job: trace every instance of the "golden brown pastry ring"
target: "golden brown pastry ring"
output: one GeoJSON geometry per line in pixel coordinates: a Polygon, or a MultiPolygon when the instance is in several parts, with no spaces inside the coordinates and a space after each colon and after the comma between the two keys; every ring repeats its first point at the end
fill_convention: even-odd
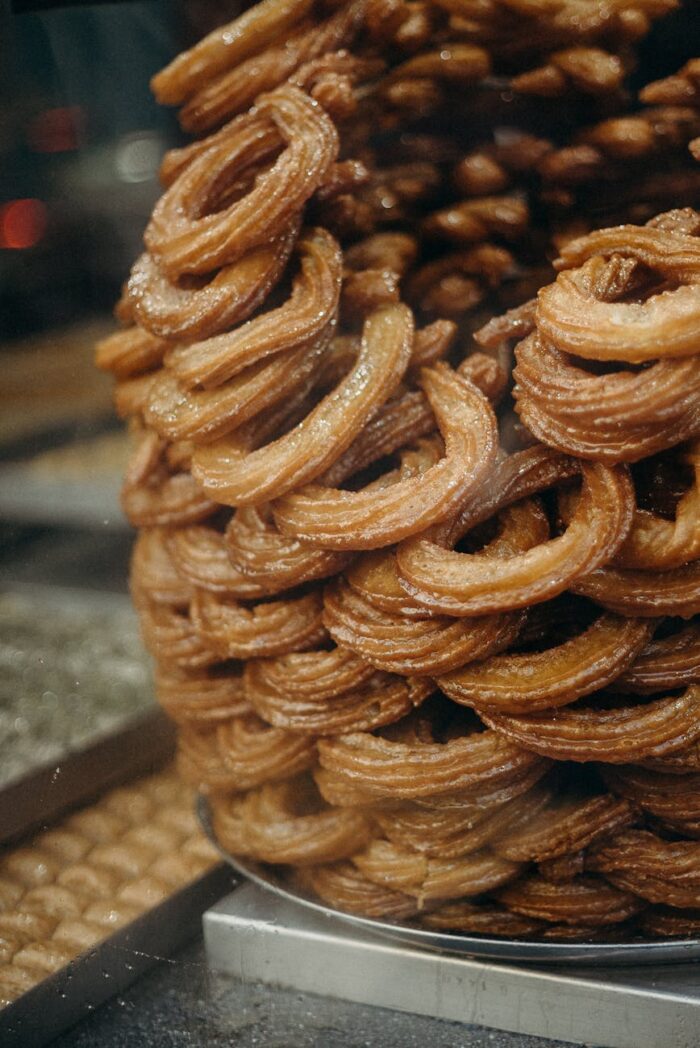
{"type": "Polygon", "coordinates": [[[488,401],[473,385],[442,364],[422,371],[421,382],[438,421],[445,444],[445,457],[421,474],[381,488],[354,492],[330,489],[316,485],[296,491],[277,501],[274,507],[275,519],[282,530],[324,548],[343,549],[370,549],[388,545],[445,517],[474,490],[480,486],[496,456],[496,422],[488,401]]]}
{"type": "Polygon", "coordinates": [[[271,356],[301,347],[309,347],[326,334],[338,307],[342,272],[342,252],[336,240],[324,229],[316,228],[304,232],[297,242],[301,270],[293,282],[290,298],[280,307],[261,314],[230,331],[191,344],[175,346],[167,355],[166,363],[173,375],[187,388],[201,386],[206,389],[220,386],[245,368],[271,356]]]}
{"type": "Polygon", "coordinates": [[[275,441],[252,452],[233,437],[210,446],[196,448],[193,454],[192,472],[206,493],[227,505],[255,504],[275,498],[321,474],[352,442],[367,421],[396,388],[409,363],[413,333],[412,315],[406,306],[396,305],[377,310],[365,323],[361,349],[355,365],[334,391],[326,396],[299,425],[275,441]]]}
{"type": "Polygon", "coordinates": [[[253,188],[246,196],[219,211],[206,212],[213,194],[221,195],[226,176],[233,177],[249,145],[250,134],[231,135],[196,158],[181,172],[155,206],[144,236],[147,250],[156,257],[163,272],[172,280],[185,273],[209,273],[220,266],[229,264],[279,235],[321,183],[337,154],[338,139],[335,127],[323,109],[298,88],[287,86],[258,98],[255,119],[273,122],[286,145],[281,155],[265,173],[258,175],[253,188]]]}
{"type": "Polygon", "coordinates": [[[514,556],[500,558],[455,552],[428,538],[416,537],[401,544],[396,552],[400,583],[412,599],[433,612],[462,616],[476,615],[519,608],[552,598],[611,558],[623,542],[630,528],[634,506],[634,495],[629,475],[619,467],[582,463],[583,487],[577,509],[564,533],[514,556]]]}
{"type": "Polygon", "coordinates": [[[439,686],[453,701],[470,706],[478,711],[513,713],[527,713],[567,705],[610,684],[631,665],[651,636],[652,624],[642,619],[630,619],[604,612],[593,624],[573,638],[557,646],[533,653],[495,654],[437,677],[439,686]]]}
{"type": "Polygon", "coordinates": [[[526,715],[493,713],[482,710],[480,714],[483,721],[515,743],[532,751],[556,760],[587,761],[595,760],[607,763],[630,763],[664,756],[684,749],[700,738],[700,721],[698,714],[700,699],[700,687],[692,685],[679,696],[666,697],[640,705],[608,709],[569,707],[526,715]]]}

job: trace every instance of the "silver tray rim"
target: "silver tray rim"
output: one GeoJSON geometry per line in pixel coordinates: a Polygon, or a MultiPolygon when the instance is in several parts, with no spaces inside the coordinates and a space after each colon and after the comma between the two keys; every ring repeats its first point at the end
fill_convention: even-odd
{"type": "Polygon", "coordinates": [[[594,966],[622,966],[685,963],[700,959],[700,938],[624,941],[617,943],[557,943],[438,932],[415,927],[405,922],[393,922],[359,916],[336,910],[300,892],[293,891],[276,876],[272,868],[253,861],[246,862],[234,857],[221,846],[213,830],[210,807],[206,796],[198,792],[196,803],[196,813],[205,834],[224,861],[243,877],[276,896],[319,914],[335,922],[339,921],[374,935],[425,950],[448,953],[485,961],[514,962],[537,965],[548,964],[563,964],[581,967],[594,966]]]}

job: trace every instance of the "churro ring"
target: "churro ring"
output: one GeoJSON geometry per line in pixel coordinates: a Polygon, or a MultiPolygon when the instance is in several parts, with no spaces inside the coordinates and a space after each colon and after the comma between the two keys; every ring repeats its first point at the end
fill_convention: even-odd
{"type": "Polygon", "coordinates": [[[643,909],[645,904],[632,892],[615,887],[599,877],[584,875],[564,884],[557,884],[547,881],[535,874],[527,877],[497,891],[497,898],[512,911],[530,918],[568,925],[581,926],[586,928],[619,923],[626,920],[643,909]]]}
{"type": "Polygon", "coordinates": [[[681,908],[700,908],[700,841],[665,841],[646,830],[627,830],[610,842],[601,844],[588,856],[587,868],[603,873],[610,882],[625,891],[631,891],[649,901],[681,908]]]}
{"type": "Polygon", "coordinates": [[[253,55],[207,82],[185,103],[178,116],[184,130],[198,134],[212,129],[255,103],[261,93],[272,90],[287,80],[297,86],[306,87],[303,71],[306,63],[310,65],[349,43],[357,30],[365,0],[353,3],[343,4],[324,22],[298,21],[291,33],[279,44],[253,55]]]}
{"type": "Polygon", "coordinates": [[[294,281],[289,299],[282,306],[257,316],[231,331],[211,337],[204,341],[174,347],[167,356],[167,366],[175,377],[187,388],[199,387],[216,388],[247,367],[273,355],[314,344],[320,337],[327,338],[327,329],[337,310],[340,295],[342,255],[339,246],[332,236],[320,227],[308,231],[299,238],[297,245],[300,256],[300,271],[294,281]]]}
{"type": "Polygon", "coordinates": [[[333,333],[331,324],[312,347],[304,346],[257,362],[237,374],[228,382],[216,388],[185,390],[168,368],[163,369],[152,379],[148,389],[144,413],[147,424],[167,440],[175,441],[212,442],[239,428],[245,423],[301,394],[305,396],[312,385],[324,352],[333,333]]]}
{"type": "Polygon", "coordinates": [[[207,792],[218,793],[254,789],[267,783],[287,779],[312,767],[317,756],[313,740],[268,726],[253,713],[231,718],[212,728],[197,730],[190,726],[179,734],[178,765],[185,779],[207,792]]]}
{"type": "Polygon", "coordinates": [[[700,557],[700,442],[694,441],[682,455],[682,460],[690,465],[693,471],[693,482],[677,504],[674,521],[669,521],[650,511],[637,509],[630,533],[614,559],[615,565],[623,568],[653,571],[663,571],[684,566],[700,557]]]}
{"type": "Polygon", "coordinates": [[[166,445],[154,432],[145,430],[142,434],[127,467],[121,494],[121,504],[127,518],[136,527],[176,526],[199,522],[208,518],[217,510],[216,504],[206,497],[188,472],[171,471],[165,460],[166,445]]]}
{"type": "Polygon", "coordinates": [[[323,620],[326,627],[336,642],[349,648],[378,668],[405,675],[435,676],[508,647],[516,639],[522,623],[522,617],[517,614],[492,615],[466,620],[449,619],[443,616],[410,617],[392,613],[377,607],[369,600],[340,579],[325,590],[323,620]]]}
{"type": "Polygon", "coordinates": [[[688,747],[700,737],[700,724],[697,713],[700,700],[700,687],[692,685],[679,696],[658,699],[641,705],[607,709],[575,708],[568,707],[526,715],[493,713],[481,709],[480,714],[484,722],[520,746],[556,760],[589,761],[622,764],[663,757],[688,747]]]}
{"type": "Polygon", "coordinates": [[[483,788],[505,783],[539,762],[540,758],[512,744],[496,732],[466,734],[443,744],[415,740],[402,742],[358,732],[319,741],[319,760],[322,768],[343,777],[349,785],[356,785],[380,798],[417,799],[461,790],[483,788]]]}
{"type": "Polygon", "coordinates": [[[631,524],[633,511],[633,490],[628,474],[618,467],[581,463],[583,488],[575,513],[563,535],[536,544],[522,552],[503,557],[459,553],[443,547],[427,537],[417,537],[401,544],[396,552],[400,582],[410,597],[431,611],[460,616],[475,615],[518,608],[552,598],[611,558],[623,542],[631,524]]]}
{"type": "Polygon", "coordinates": [[[610,684],[631,665],[651,636],[652,625],[642,619],[628,619],[605,612],[584,631],[560,645],[532,653],[497,654],[438,677],[439,686],[452,700],[485,711],[512,713],[527,713],[567,705],[610,684]]]}
{"type": "Polygon", "coordinates": [[[167,663],[158,663],[156,667],[155,682],[158,700],[168,715],[179,725],[207,726],[231,718],[251,713],[252,709],[246,697],[241,672],[226,664],[183,671],[167,663]]]}
{"type": "Polygon", "coordinates": [[[260,306],[281,277],[298,235],[299,223],[293,219],[283,234],[272,241],[252,250],[234,263],[224,266],[201,288],[182,287],[167,278],[152,255],[143,253],[133,265],[128,284],[128,301],[138,321],[151,335],[166,339],[208,338],[227,328],[244,321],[260,306]]]}
{"type": "Polygon", "coordinates": [[[527,822],[550,804],[553,794],[552,784],[544,782],[503,804],[476,808],[467,805],[463,808],[427,808],[409,802],[386,810],[379,807],[372,811],[372,818],[380,827],[385,837],[399,847],[443,859],[452,859],[478,851],[502,835],[516,828],[522,820],[527,822]]]}
{"type": "Polygon", "coordinates": [[[130,571],[132,595],[137,604],[143,599],[178,608],[187,608],[195,591],[189,581],[181,574],[169,553],[168,544],[168,529],[152,528],[145,528],[140,531],[134,544],[130,571]]]}
{"type": "Polygon", "coordinates": [[[195,587],[212,592],[227,594],[240,599],[252,600],[268,595],[270,591],[267,587],[248,577],[231,563],[225,538],[220,532],[210,527],[193,525],[172,530],[167,537],[168,550],[179,574],[195,587]]]}
{"type": "Polygon", "coordinates": [[[167,66],[152,78],[151,87],[158,101],[170,105],[178,104],[216,75],[237,64],[252,54],[260,51],[303,18],[311,8],[313,0],[264,0],[234,20],[214,30],[189,50],[181,53],[167,66]]]}
{"type": "Polygon", "coordinates": [[[647,617],[674,616],[688,618],[700,613],[700,561],[696,560],[688,564],[661,572],[652,571],[630,570],[606,566],[592,571],[581,579],[575,580],[570,587],[572,591],[587,597],[602,605],[609,610],[624,615],[647,617]]]}
{"type": "Polygon", "coordinates": [[[467,856],[451,859],[434,858],[404,849],[386,840],[373,840],[365,850],[352,856],[352,861],[366,878],[382,886],[416,897],[422,905],[426,900],[458,898],[464,896],[476,896],[493,890],[513,879],[521,868],[520,864],[513,863],[490,853],[485,849],[467,856]]]}
{"type": "Polygon", "coordinates": [[[274,508],[276,520],[281,529],[322,547],[364,549],[388,545],[449,515],[483,480],[496,455],[496,423],[488,401],[473,385],[442,365],[423,370],[421,381],[438,421],[445,444],[445,457],[418,476],[404,479],[384,488],[354,492],[327,489],[317,485],[299,490],[277,501],[274,508]]]}
{"type": "Polygon", "coordinates": [[[330,736],[353,731],[370,731],[399,720],[418,706],[435,690],[431,683],[414,679],[404,679],[379,672],[358,684],[331,696],[295,695],[285,691],[283,674],[274,673],[278,666],[268,664],[268,660],[248,661],[245,670],[246,696],[255,710],[266,722],[290,731],[310,735],[330,736]]]}
{"type": "Polygon", "coordinates": [[[288,695],[296,698],[323,701],[334,698],[352,689],[359,688],[376,676],[374,668],[347,649],[337,647],[332,649],[286,655],[256,663],[258,678],[265,681],[268,686],[282,690],[288,695]]]}
{"type": "Polygon", "coordinates": [[[510,911],[505,908],[494,904],[473,903],[461,900],[450,902],[420,916],[421,925],[435,931],[444,932],[457,932],[470,935],[477,934],[510,938],[528,938],[536,936],[543,926],[541,922],[510,911]]]}
{"type": "Polygon", "coordinates": [[[210,649],[216,651],[221,659],[241,659],[279,655],[312,648],[325,638],[325,633],[321,621],[322,604],[319,594],[312,592],[302,597],[268,602],[247,607],[237,601],[227,600],[213,592],[197,590],[190,606],[191,621],[197,634],[210,649]]]}
{"type": "Polygon", "coordinates": [[[345,861],[330,865],[321,865],[302,870],[301,884],[307,884],[327,904],[337,909],[349,911],[370,918],[386,918],[398,920],[413,916],[418,911],[418,902],[414,897],[377,884],[367,878],[350,862],[345,861]]]}
{"type": "Polygon", "coordinates": [[[634,461],[674,445],[696,433],[700,427],[698,400],[700,393],[700,363],[697,357],[659,359],[648,368],[634,372],[621,370],[612,374],[593,375],[571,362],[564,353],[537,334],[530,334],[516,349],[517,364],[514,370],[516,408],[521,419],[535,437],[565,452],[600,461],[613,462],[634,461]]]}
{"type": "Polygon", "coordinates": [[[229,559],[235,569],[249,580],[251,584],[259,585],[271,594],[311,581],[334,575],[347,566],[350,558],[348,554],[332,551],[319,550],[282,533],[277,529],[269,506],[239,507],[226,529],[225,538],[229,559]]]}
{"type": "Polygon", "coordinates": [[[147,649],[159,662],[168,663],[182,670],[196,670],[211,666],[221,661],[221,657],[203,642],[195,630],[188,612],[166,605],[159,605],[147,600],[137,601],[143,640],[147,649]]]}
{"type": "Polygon", "coordinates": [[[672,909],[664,906],[650,906],[641,916],[641,928],[648,934],[656,938],[664,939],[680,937],[696,937],[700,932],[700,912],[693,910],[672,909]]]}
{"type": "Polygon", "coordinates": [[[138,326],[133,326],[116,332],[100,341],[96,345],[95,362],[98,367],[113,374],[118,381],[124,380],[151,371],[160,366],[168,346],[164,339],[138,326]]]}
{"type": "MultiPolygon", "coordinates": [[[[320,482],[329,487],[338,486],[379,459],[393,454],[434,431],[436,420],[424,391],[410,390],[391,398],[369,422],[347,450],[320,478],[320,482]]],[[[416,331],[409,374],[421,366],[435,363],[443,357],[454,339],[455,325],[447,321],[436,322],[416,331]]],[[[458,366],[458,372],[475,384],[493,404],[503,393],[505,375],[496,361],[478,352],[470,355],[458,366]]]]}
{"type": "Polygon", "coordinates": [[[351,443],[364,424],[396,388],[409,362],[413,332],[412,316],[406,306],[396,305],[378,310],[366,320],[361,350],[354,367],[334,391],[321,401],[303,421],[289,433],[257,451],[247,452],[233,437],[209,447],[198,447],[193,454],[193,474],[206,492],[225,504],[236,505],[264,502],[319,476],[351,443]]]}
{"type": "Polygon", "coordinates": [[[700,623],[691,622],[677,632],[665,637],[651,640],[642,650],[636,660],[617,680],[615,686],[617,690],[641,694],[648,694],[682,687],[700,682],[700,623]]]}
{"type": "Polygon", "coordinates": [[[496,853],[514,861],[541,863],[577,853],[599,840],[628,827],[635,821],[635,809],[626,801],[609,794],[603,794],[593,797],[557,796],[550,805],[519,826],[508,827],[509,833],[493,840],[491,846],[496,853]]]}
{"type": "MultiPolygon", "coordinates": [[[[638,258],[646,265],[660,270],[664,277],[681,281],[677,287],[652,294],[645,302],[605,302],[596,297],[593,291],[597,259],[592,255],[577,268],[560,272],[556,281],[539,291],[536,318],[539,334],[561,350],[588,359],[622,361],[637,363],[665,357],[680,357],[696,354],[700,322],[700,240],[677,233],[632,227],[607,232],[609,251],[638,258]],[[643,242],[642,250],[636,255],[634,245],[640,238],[643,242]]],[[[575,243],[567,245],[567,263],[593,252],[598,255],[604,251],[605,235],[589,235],[579,247],[575,243]]]]}
{"type": "Polygon", "coordinates": [[[682,776],[660,772],[634,766],[624,766],[612,768],[605,767],[601,769],[605,782],[612,791],[628,799],[668,826],[676,828],[685,835],[696,838],[700,836],[700,775],[691,773],[682,776]]]}
{"type": "Polygon", "coordinates": [[[268,783],[244,795],[212,797],[212,822],[217,838],[225,849],[234,855],[249,856],[258,861],[280,864],[304,865],[331,862],[347,858],[366,845],[370,836],[370,826],[362,813],[346,809],[331,809],[320,804],[312,781],[308,777],[274,784],[268,783]]]}
{"type": "Polygon", "coordinates": [[[335,127],[320,106],[297,88],[287,85],[259,98],[256,107],[256,119],[273,121],[286,147],[269,170],[259,175],[250,194],[220,210],[207,212],[213,194],[221,195],[226,176],[235,171],[248,145],[248,136],[233,134],[194,159],[178,176],[155,206],[144,236],[147,249],[156,257],[163,272],[172,279],[186,273],[208,273],[219,266],[230,264],[273,238],[289,223],[320,184],[337,155],[338,141],[335,127]]]}

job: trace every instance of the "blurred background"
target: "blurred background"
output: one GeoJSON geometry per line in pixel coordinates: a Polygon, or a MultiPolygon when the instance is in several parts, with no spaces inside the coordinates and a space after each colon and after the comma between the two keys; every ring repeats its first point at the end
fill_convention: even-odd
{"type": "Polygon", "coordinates": [[[164,150],[179,141],[175,113],[155,104],[149,88],[149,78],[187,44],[239,10],[241,4],[142,0],[118,3],[64,5],[0,0],[0,355],[3,376],[0,401],[0,582],[30,581],[125,589],[130,535],[118,505],[118,488],[127,448],[111,409],[111,380],[93,368],[94,341],[112,328],[111,310],[134,257],[139,253],[143,228],[158,193],[157,168],[164,150]]]}

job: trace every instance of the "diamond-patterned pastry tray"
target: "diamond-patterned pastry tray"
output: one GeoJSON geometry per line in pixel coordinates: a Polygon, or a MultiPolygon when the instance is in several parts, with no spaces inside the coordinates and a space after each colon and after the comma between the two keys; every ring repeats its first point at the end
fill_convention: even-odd
{"type": "Polygon", "coordinates": [[[96,804],[80,809],[32,838],[0,852],[0,1043],[5,1048],[40,1046],[133,980],[140,973],[199,931],[202,911],[233,885],[232,878],[196,824],[191,791],[170,768],[107,792],[96,804]]]}

